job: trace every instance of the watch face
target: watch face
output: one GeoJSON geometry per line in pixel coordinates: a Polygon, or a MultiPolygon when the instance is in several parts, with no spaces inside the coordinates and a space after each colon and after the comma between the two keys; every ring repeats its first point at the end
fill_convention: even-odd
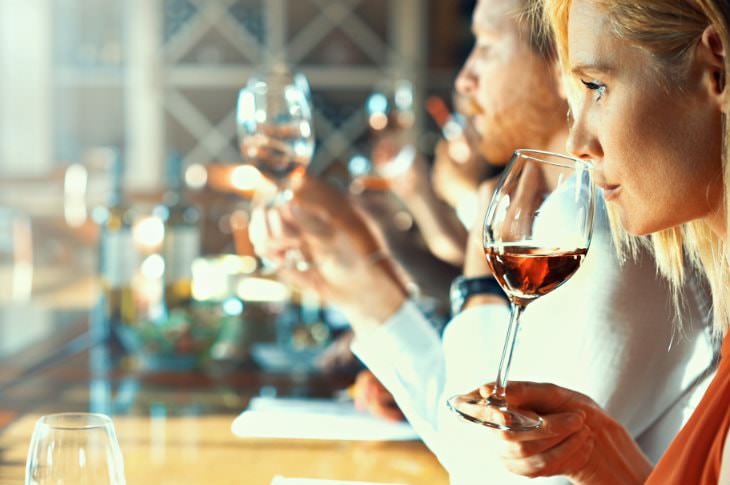
{"type": "Polygon", "coordinates": [[[493,277],[489,276],[485,276],[473,278],[466,278],[462,276],[455,279],[450,288],[450,300],[452,312],[452,316],[460,312],[469,297],[474,295],[487,294],[498,296],[504,299],[506,303],[509,303],[509,299],[502,289],[493,277]]]}
{"type": "Polygon", "coordinates": [[[452,283],[450,289],[450,300],[452,316],[460,312],[465,302],[466,296],[466,287],[464,284],[465,278],[461,277],[457,277],[452,283]]]}

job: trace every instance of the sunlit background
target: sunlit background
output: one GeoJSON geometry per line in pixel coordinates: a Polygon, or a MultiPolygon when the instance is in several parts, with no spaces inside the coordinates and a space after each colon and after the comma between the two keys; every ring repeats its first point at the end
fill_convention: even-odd
{"type": "MultiPolygon", "coordinates": [[[[235,122],[237,93],[249,77],[267,65],[283,61],[306,75],[311,85],[317,150],[309,171],[346,185],[349,168],[356,171],[369,150],[368,133],[383,121],[368,115],[367,105],[380,102],[370,96],[404,82],[410,86],[417,148],[428,155],[439,135],[437,125],[427,116],[423,101],[430,95],[439,95],[451,106],[453,80],[471,45],[470,20],[474,0],[0,0],[0,294],[0,354],[15,352],[74,321],[74,313],[90,308],[98,299],[99,225],[112,191],[110,160],[120,159],[123,196],[143,214],[135,222],[133,237],[141,253],[135,277],[150,295],[160,291],[153,283],[166,268],[158,253],[164,230],[152,209],[168,189],[164,172],[171,157],[177,159],[188,195],[201,211],[201,258],[192,268],[194,294],[202,300],[222,299],[231,294],[241,301],[263,300],[275,305],[289,298],[289,289],[272,280],[258,278],[249,242],[236,233],[248,223],[244,197],[257,182],[249,167],[233,167],[240,161],[235,122]],[[226,275],[232,271],[253,276],[230,284],[226,275]]],[[[223,307],[224,314],[241,314],[243,308],[228,300],[223,307]]],[[[403,213],[397,222],[407,230],[413,222],[403,213]]],[[[311,296],[300,297],[306,316],[311,296]]]]}

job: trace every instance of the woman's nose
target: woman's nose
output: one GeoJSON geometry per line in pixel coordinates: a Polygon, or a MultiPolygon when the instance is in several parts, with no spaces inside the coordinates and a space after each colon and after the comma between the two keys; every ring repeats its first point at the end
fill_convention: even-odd
{"type": "Polygon", "coordinates": [[[588,118],[584,112],[578,112],[573,116],[574,112],[569,110],[568,115],[568,122],[570,125],[570,129],[566,147],[569,153],[575,157],[581,159],[600,160],[603,156],[602,148],[599,140],[588,121],[588,118]]]}

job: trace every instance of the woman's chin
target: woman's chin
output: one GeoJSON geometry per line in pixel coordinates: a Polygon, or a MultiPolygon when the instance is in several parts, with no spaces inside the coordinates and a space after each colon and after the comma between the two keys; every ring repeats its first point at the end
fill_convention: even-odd
{"type": "Polygon", "coordinates": [[[618,203],[613,202],[607,204],[607,209],[611,226],[615,229],[618,227],[629,235],[636,236],[644,236],[662,229],[650,223],[653,222],[644,220],[637,216],[636,211],[626,210],[618,203]]]}

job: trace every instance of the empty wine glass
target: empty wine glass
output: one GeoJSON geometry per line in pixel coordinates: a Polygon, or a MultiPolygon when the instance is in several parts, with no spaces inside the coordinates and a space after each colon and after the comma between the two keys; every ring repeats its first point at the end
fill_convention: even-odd
{"type": "Polygon", "coordinates": [[[36,423],[29,450],[26,466],[25,485],[125,485],[123,461],[111,419],[105,415],[82,413],[64,413],[41,417],[36,423]]]}
{"type": "Polygon", "coordinates": [[[469,421],[504,430],[520,431],[538,428],[542,422],[540,418],[511,408],[507,403],[506,392],[509,370],[516,344],[521,314],[529,303],[561,286],[575,273],[586,256],[592,233],[595,187],[590,163],[567,156],[536,150],[517,150],[492,198],[484,221],[483,244],[487,262],[496,279],[511,301],[511,318],[499,366],[496,383],[490,396],[484,399],[467,395],[453,396],[448,402],[450,408],[469,421]]]}

